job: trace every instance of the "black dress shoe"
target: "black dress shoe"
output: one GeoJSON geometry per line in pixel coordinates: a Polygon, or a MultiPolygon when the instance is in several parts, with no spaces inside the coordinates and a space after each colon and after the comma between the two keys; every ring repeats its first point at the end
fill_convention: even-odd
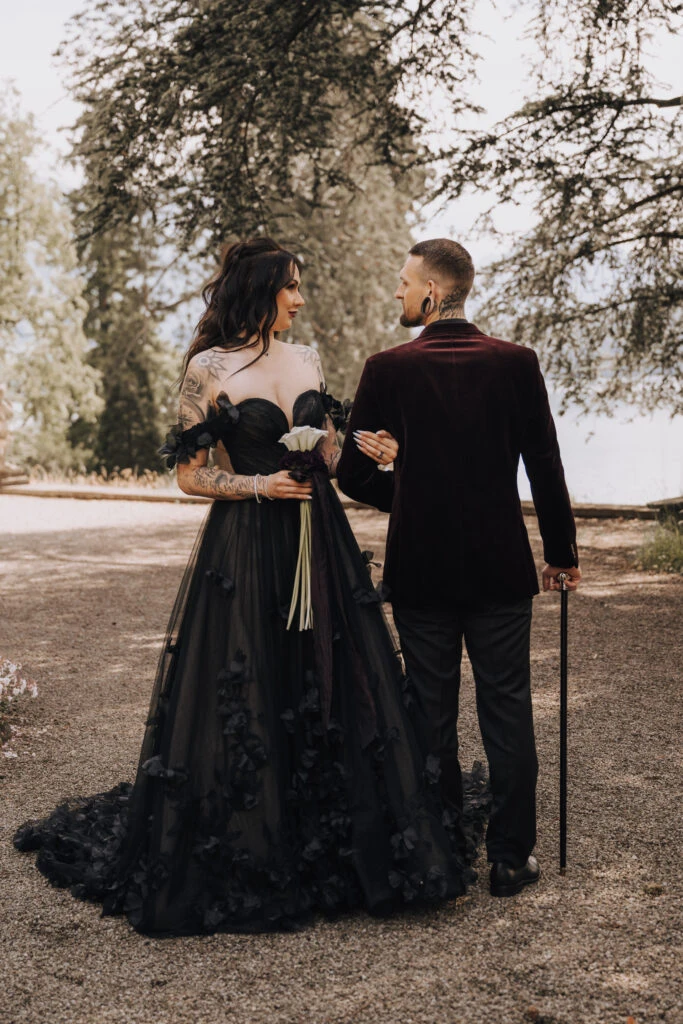
{"type": "Polygon", "coordinates": [[[515,868],[501,862],[497,862],[492,865],[490,876],[490,893],[496,897],[508,897],[517,894],[525,886],[537,882],[540,876],[540,869],[537,859],[531,855],[524,866],[515,868]]]}

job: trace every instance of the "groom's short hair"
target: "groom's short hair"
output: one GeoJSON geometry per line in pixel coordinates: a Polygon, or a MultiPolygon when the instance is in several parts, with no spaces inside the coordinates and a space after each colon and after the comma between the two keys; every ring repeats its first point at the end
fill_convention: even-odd
{"type": "Polygon", "coordinates": [[[460,301],[464,301],[472,287],[475,271],[472,259],[468,251],[461,244],[446,238],[440,238],[418,242],[410,250],[410,254],[424,258],[425,270],[438,275],[448,287],[454,298],[460,301]]]}

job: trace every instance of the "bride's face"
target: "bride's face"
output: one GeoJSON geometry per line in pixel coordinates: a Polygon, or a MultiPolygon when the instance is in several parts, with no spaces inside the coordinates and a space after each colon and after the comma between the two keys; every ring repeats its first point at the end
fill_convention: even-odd
{"type": "Polygon", "coordinates": [[[277,317],[272,329],[275,332],[289,330],[299,310],[306,303],[299,290],[300,284],[300,277],[298,268],[292,267],[292,276],[285,286],[276,295],[277,309],[277,317]]]}

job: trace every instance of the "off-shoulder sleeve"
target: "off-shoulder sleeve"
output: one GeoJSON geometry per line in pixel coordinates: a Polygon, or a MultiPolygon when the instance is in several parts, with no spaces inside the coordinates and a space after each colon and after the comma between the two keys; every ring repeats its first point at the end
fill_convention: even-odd
{"type": "Polygon", "coordinates": [[[167,468],[172,469],[179,463],[187,463],[197,455],[198,450],[215,447],[219,440],[223,440],[239,420],[239,409],[231,403],[225,394],[221,392],[216,401],[216,407],[210,405],[207,418],[186,428],[180,423],[171,426],[163,446],[159,449],[159,453],[166,462],[167,468]]]}

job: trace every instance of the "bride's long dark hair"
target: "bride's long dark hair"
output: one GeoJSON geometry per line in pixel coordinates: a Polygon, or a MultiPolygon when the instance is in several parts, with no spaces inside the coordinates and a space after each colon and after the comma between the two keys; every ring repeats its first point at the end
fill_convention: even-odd
{"type": "Polygon", "coordinates": [[[203,289],[202,294],[206,308],[198,323],[190,346],[184,359],[183,374],[193,356],[214,346],[236,349],[256,347],[262,344],[262,350],[253,362],[257,361],[268,350],[271,331],[277,317],[277,293],[291,280],[295,266],[301,271],[301,261],[269,237],[258,237],[230,245],[224,251],[218,273],[203,289]]]}

